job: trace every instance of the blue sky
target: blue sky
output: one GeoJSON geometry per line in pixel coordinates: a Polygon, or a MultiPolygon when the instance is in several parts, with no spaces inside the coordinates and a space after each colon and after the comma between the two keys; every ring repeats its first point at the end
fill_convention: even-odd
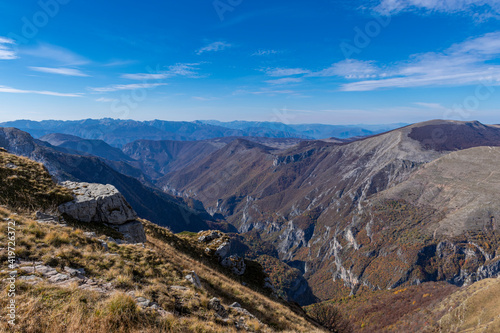
{"type": "Polygon", "coordinates": [[[246,0],[120,1],[68,0],[14,1],[0,0],[0,121],[19,119],[64,119],[105,118],[187,120],[201,119],[279,121],[287,123],[318,123],[341,124],[410,122],[439,118],[500,123],[500,0],[383,0],[361,1],[352,0],[276,1],[246,0]]]}

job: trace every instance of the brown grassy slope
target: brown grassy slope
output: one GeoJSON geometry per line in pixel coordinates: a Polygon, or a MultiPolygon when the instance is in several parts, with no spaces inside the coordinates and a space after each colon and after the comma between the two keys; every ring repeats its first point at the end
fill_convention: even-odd
{"type": "Polygon", "coordinates": [[[449,333],[454,332],[476,332],[493,333],[500,332],[500,279],[496,278],[494,279],[487,279],[477,282],[466,288],[460,289],[432,308],[432,313],[438,315],[443,313],[435,327],[435,332],[449,333]]]}
{"type": "MultiPolygon", "coordinates": [[[[422,284],[418,286],[402,287],[391,290],[373,291],[368,291],[358,295],[345,297],[333,302],[325,302],[321,304],[334,304],[344,315],[350,322],[355,332],[369,333],[388,332],[419,332],[424,328],[433,327],[438,318],[434,315],[432,316],[428,315],[427,310],[439,304],[443,299],[460,288],[442,282],[436,283],[431,282],[422,284]]],[[[313,306],[307,308],[307,311],[311,310],[313,306]]]]}
{"type": "MultiPolygon", "coordinates": [[[[207,301],[213,297],[219,297],[226,306],[236,301],[256,316],[258,320],[247,318],[246,323],[253,331],[274,332],[312,332],[320,330],[285,305],[272,300],[192,258],[159,239],[148,236],[149,241],[145,248],[132,245],[119,246],[109,243],[111,256],[106,254],[101,244],[104,236],[99,239],[86,238],[81,230],[38,223],[19,215],[14,215],[6,209],[0,209],[0,228],[5,229],[8,223],[2,218],[10,217],[16,221],[17,248],[16,257],[31,261],[40,261],[59,270],[65,266],[85,269],[87,277],[102,283],[111,283],[118,293],[100,294],[96,292],[80,290],[75,285],[64,287],[46,283],[31,286],[18,280],[16,297],[18,318],[16,332],[228,332],[235,331],[233,323],[239,316],[231,314],[227,323],[217,318],[214,311],[209,309],[207,301]],[[133,291],[156,302],[164,309],[175,314],[163,317],[154,312],[137,308],[123,292],[133,291]],[[202,280],[203,288],[197,289],[183,278],[190,270],[195,270],[202,280]],[[182,292],[171,289],[172,285],[184,286],[188,291],[182,292]]],[[[0,300],[0,315],[4,318],[8,299],[6,285],[4,280],[0,300]]],[[[6,263],[7,253],[3,249],[0,260],[6,263]]],[[[1,244],[7,242],[6,237],[4,233],[0,237],[1,244]]],[[[6,322],[2,321],[2,329],[7,330],[6,322]]],[[[7,277],[4,271],[2,278],[7,277]]]]}
{"type": "Polygon", "coordinates": [[[5,205],[26,210],[32,210],[37,208],[44,209],[53,209],[62,203],[72,200],[72,196],[70,191],[62,187],[55,185],[51,177],[42,164],[30,160],[26,158],[9,154],[4,151],[0,150],[0,205],[5,205]]]}

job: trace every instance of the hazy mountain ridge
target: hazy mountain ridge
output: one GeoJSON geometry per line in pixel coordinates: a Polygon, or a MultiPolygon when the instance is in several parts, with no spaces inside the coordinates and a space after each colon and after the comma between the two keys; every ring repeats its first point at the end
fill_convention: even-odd
{"type": "Polygon", "coordinates": [[[138,140],[165,140],[184,141],[203,140],[226,137],[258,137],[279,138],[324,139],[333,137],[341,139],[362,136],[367,136],[384,132],[399,127],[405,124],[371,125],[334,125],[312,124],[298,125],[269,122],[252,122],[240,121],[234,122],[200,121],[187,122],[158,120],[146,121],[122,120],[105,118],[103,119],[88,119],[72,121],[48,120],[42,121],[20,120],[0,123],[0,127],[14,127],[29,133],[36,138],[55,133],[67,134],[91,140],[102,140],[114,147],[121,147],[128,143],[138,140]]]}
{"type": "Polygon", "coordinates": [[[250,128],[266,128],[286,132],[299,137],[306,136],[315,139],[324,139],[332,137],[342,139],[359,136],[366,136],[381,133],[408,125],[403,123],[380,125],[337,125],[315,124],[287,124],[276,122],[237,121],[228,122],[224,122],[212,120],[202,120],[201,123],[215,125],[235,129],[244,130],[250,128]]]}
{"type": "MultiPolygon", "coordinates": [[[[155,120],[149,121],[119,120],[115,119],[106,118],[104,119],[89,119],[74,121],[65,121],[51,120],[36,122],[38,121],[22,120],[0,123],[0,127],[14,127],[27,132],[36,138],[49,134],[56,133],[75,135],[84,139],[97,140],[102,140],[115,147],[120,147],[128,143],[138,140],[174,140],[178,141],[203,140],[224,137],[232,137],[263,136],[280,138],[295,137],[289,133],[267,129],[258,128],[242,130],[238,130],[196,122],[182,122],[155,120]]],[[[301,138],[309,138],[305,136],[298,136],[301,138]]]]}

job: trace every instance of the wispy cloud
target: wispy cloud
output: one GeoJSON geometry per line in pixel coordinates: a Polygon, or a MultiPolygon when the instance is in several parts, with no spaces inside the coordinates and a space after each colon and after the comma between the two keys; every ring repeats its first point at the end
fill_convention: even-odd
{"type": "Polygon", "coordinates": [[[166,83],[152,83],[148,84],[147,83],[143,84],[138,84],[116,85],[112,85],[104,87],[92,87],[88,88],[90,91],[103,93],[101,92],[111,92],[125,90],[147,89],[150,89],[166,85],[166,83]]]}
{"type": "Polygon", "coordinates": [[[171,76],[170,74],[162,73],[160,74],[156,73],[137,73],[135,74],[125,74],[121,75],[122,78],[134,80],[139,80],[143,81],[152,80],[162,80],[167,78],[171,76]]]}
{"type": "Polygon", "coordinates": [[[422,10],[426,12],[437,12],[453,14],[454,13],[462,13],[473,16],[475,18],[481,20],[494,17],[498,18],[498,14],[500,13],[500,2],[497,0],[379,0],[377,4],[373,9],[378,12],[385,15],[392,14],[396,14],[405,11],[415,11],[422,10]]]}
{"type": "Polygon", "coordinates": [[[197,78],[201,77],[198,73],[199,69],[197,66],[201,63],[179,63],[168,67],[168,69],[163,71],[159,71],[156,73],[146,73],[128,74],[124,74],[120,77],[128,79],[145,81],[152,80],[161,80],[177,76],[183,76],[193,78],[197,78]]]}
{"type": "Polygon", "coordinates": [[[310,71],[305,69],[299,68],[270,68],[265,70],[266,74],[270,76],[277,77],[289,76],[306,74],[310,73],[310,71]]]}
{"type": "Polygon", "coordinates": [[[232,94],[235,95],[243,95],[247,94],[260,95],[267,95],[271,96],[280,95],[298,95],[300,94],[293,90],[283,90],[273,89],[263,88],[259,90],[247,90],[243,89],[237,90],[232,94]]]}
{"type": "Polygon", "coordinates": [[[214,97],[210,97],[196,96],[191,97],[196,100],[203,101],[209,101],[218,100],[218,98],[214,97]]]}
{"type": "Polygon", "coordinates": [[[18,58],[11,46],[15,44],[15,42],[11,39],[4,37],[0,37],[0,60],[12,60],[18,58]]]}
{"type": "Polygon", "coordinates": [[[221,41],[217,41],[209,44],[204,47],[200,48],[196,53],[199,55],[200,55],[206,52],[215,52],[224,50],[228,48],[232,47],[232,45],[226,42],[221,41]]]}
{"type": "Polygon", "coordinates": [[[63,93],[50,91],[30,90],[26,90],[18,89],[6,86],[1,86],[0,84],[0,93],[6,93],[27,94],[34,94],[45,95],[63,97],[82,97],[83,93],[63,93]]]}
{"type": "Polygon", "coordinates": [[[112,60],[108,62],[102,65],[102,66],[109,67],[117,67],[124,66],[136,63],[138,62],[135,60],[112,60]]]}
{"type": "Polygon", "coordinates": [[[367,91],[385,88],[418,87],[431,86],[448,86],[477,84],[484,81],[489,81],[496,85],[500,80],[500,65],[488,63],[500,56],[500,32],[495,32],[454,45],[440,53],[426,53],[413,55],[408,60],[400,62],[389,68],[384,69],[385,78],[366,80],[344,84],[340,89],[344,91],[367,91]]]}
{"type": "Polygon", "coordinates": [[[302,78],[284,77],[286,78],[282,78],[273,80],[267,80],[266,82],[270,84],[277,85],[282,85],[294,83],[299,83],[303,81],[303,79],[302,78]]]}
{"type": "Polygon", "coordinates": [[[52,74],[56,74],[68,76],[89,77],[89,75],[84,73],[77,69],[69,68],[58,68],[38,67],[29,67],[31,70],[46,73],[52,74]]]}
{"type": "Polygon", "coordinates": [[[252,54],[252,56],[266,56],[279,53],[277,50],[259,50],[252,54]]]}
{"type": "Polygon", "coordinates": [[[308,76],[317,76],[321,77],[340,76],[349,79],[355,79],[370,78],[377,77],[380,73],[380,69],[376,67],[373,61],[361,61],[352,59],[348,59],[334,64],[330,67],[315,73],[312,73],[308,76]]]}
{"type": "Polygon", "coordinates": [[[449,109],[438,103],[434,103],[420,102],[413,103],[418,106],[430,109],[438,109],[442,110],[445,109],[449,109]]]}
{"type": "Polygon", "coordinates": [[[58,63],[64,66],[75,66],[87,64],[91,61],[71,51],[61,47],[53,45],[47,44],[39,44],[37,47],[33,48],[22,49],[22,53],[32,56],[42,58],[49,59],[58,63]]]}
{"type": "Polygon", "coordinates": [[[108,103],[118,101],[117,99],[111,98],[106,98],[102,97],[95,100],[95,101],[99,102],[108,103]]]}

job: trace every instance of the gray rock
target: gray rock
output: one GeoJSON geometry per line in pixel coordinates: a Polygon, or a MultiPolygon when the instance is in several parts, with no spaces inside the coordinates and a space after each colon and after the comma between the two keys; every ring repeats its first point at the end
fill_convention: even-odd
{"type": "Polygon", "coordinates": [[[202,288],[200,280],[197,274],[193,271],[191,273],[185,276],[185,279],[192,283],[196,288],[202,288]]]}
{"type": "Polygon", "coordinates": [[[63,270],[71,276],[85,275],[85,270],[83,268],[75,269],[65,266],[63,270]]]}
{"type": "Polygon", "coordinates": [[[137,304],[142,308],[150,307],[151,301],[143,297],[137,297],[136,300],[137,304]]]}
{"type": "Polygon", "coordinates": [[[211,309],[214,310],[217,314],[223,318],[227,318],[228,316],[228,314],[225,308],[221,303],[219,299],[214,297],[210,300],[208,305],[210,310],[211,309]]]}
{"type": "Polygon", "coordinates": [[[79,285],[82,285],[85,281],[85,280],[79,277],[74,277],[67,280],[59,281],[61,282],[56,282],[55,284],[61,287],[68,287],[72,284],[75,283],[79,285]]]}
{"type": "Polygon", "coordinates": [[[217,248],[215,252],[215,255],[221,259],[222,259],[228,256],[229,253],[231,248],[231,244],[230,241],[226,241],[217,247],[217,248]]]}
{"type": "Polygon", "coordinates": [[[108,244],[107,243],[103,241],[102,243],[101,241],[101,244],[105,252],[108,252],[109,250],[108,244]]]}
{"type": "Polygon", "coordinates": [[[17,169],[18,167],[18,166],[10,162],[6,164],[5,167],[11,169],[17,169]]]}
{"type": "Polygon", "coordinates": [[[67,181],[62,183],[63,186],[73,191],[75,197],[73,201],[64,204],[58,207],[60,212],[67,214],[77,220],[84,222],[102,222],[119,225],[137,219],[137,215],[119,191],[114,186],[110,185],[84,183],[80,183],[67,181]]]}
{"type": "Polygon", "coordinates": [[[201,234],[202,235],[198,237],[198,241],[207,243],[212,241],[213,240],[221,237],[222,233],[219,231],[211,231],[208,235],[207,233],[206,235],[206,231],[202,231],[197,234],[201,234]],[[204,232],[205,234],[203,234],[204,232]]]}
{"type": "Polygon", "coordinates": [[[39,273],[46,277],[51,277],[58,274],[58,273],[54,268],[47,266],[42,265],[38,265],[34,267],[32,266],[20,267],[20,269],[27,273],[39,273]]]}
{"type": "Polygon", "coordinates": [[[19,277],[19,281],[20,280],[32,285],[35,285],[42,281],[42,278],[38,277],[34,275],[30,275],[28,276],[23,276],[19,277]]]}
{"type": "Polygon", "coordinates": [[[139,221],[132,221],[121,225],[113,226],[116,230],[123,234],[126,242],[134,244],[137,243],[143,243],[147,242],[147,240],[142,223],[139,221]]]}
{"type": "Polygon", "coordinates": [[[220,264],[224,267],[229,268],[232,272],[233,273],[237,275],[242,275],[244,274],[246,269],[246,265],[243,258],[239,257],[239,256],[234,254],[221,260],[220,264]]]}
{"type": "Polygon", "coordinates": [[[69,276],[65,274],[59,273],[55,275],[54,275],[48,279],[48,282],[55,283],[57,283],[65,281],[69,279],[69,276]]]}
{"type": "Polygon", "coordinates": [[[59,221],[59,217],[55,215],[51,215],[43,213],[44,212],[37,211],[36,214],[36,218],[37,222],[44,223],[58,223],[59,221]]]}
{"type": "Polygon", "coordinates": [[[170,286],[170,290],[171,289],[178,291],[187,291],[188,289],[187,287],[179,286],[170,286]]]}
{"type": "Polygon", "coordinates": [[[233,308],[241,308],[241,305],[239,303],[235,302],[231,304],[230,307],[233,308]]]}

